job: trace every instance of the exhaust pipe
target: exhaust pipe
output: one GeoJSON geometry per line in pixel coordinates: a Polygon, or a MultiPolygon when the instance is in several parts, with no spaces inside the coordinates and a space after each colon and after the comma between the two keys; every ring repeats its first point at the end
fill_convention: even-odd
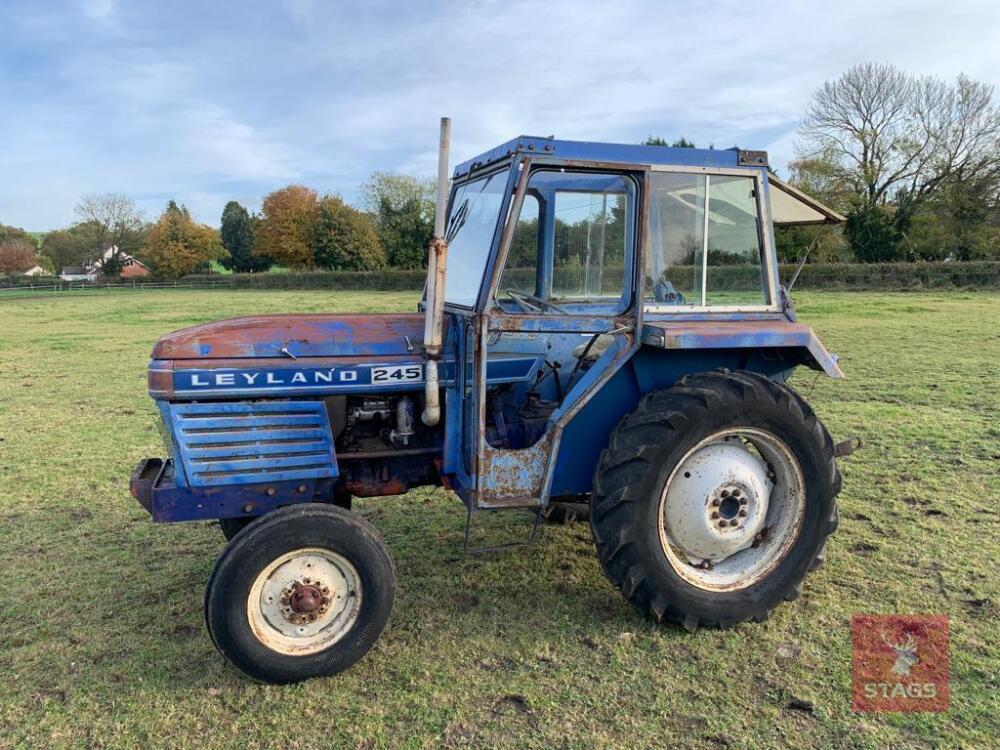
{"type": "Polygon", "coordinates": [[[435,213],[434,234],[428,246],[428,275],[425,314],[424,345],[425,367],[425,407],[420,417],[426,426],[436,426],[440,419],[439,365],[442,349],[443,311],[447,254],[447,242],[445,234],[445,216],[449,185],[448,168],[450,141],[450,118],[441,117],[436,208],[435,213]]]}

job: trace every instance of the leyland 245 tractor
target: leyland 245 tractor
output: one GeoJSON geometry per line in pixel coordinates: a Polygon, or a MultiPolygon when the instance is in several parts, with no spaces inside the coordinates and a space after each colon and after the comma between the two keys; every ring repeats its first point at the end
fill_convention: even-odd
{"type": "Polygon", "coordinates": [[[854,447],[850,440],[836,445],[810,406],[785,382],[799,365],[841,378],[838,363],[797,315],[778,277],[773,225],[837,223],[842,217],[770,174],[765,152],[619,145],[520,136],[448,171],[449,122],[442,120],[436,218],[423,300],[413,314],[293,314],[242,317],[179,330],[156,341],[148,374],[149,391],[162,418],[169,457],[143,459],[131,478],[131,492],[156,522],[218,519],[229,541],[206,584],[205,617],[214,644],[238,669],[262,681],[285,683],[340,672],[370,650],[389,620],[396,584],[394,563],[376,528],[350,510],[352,497],[397,496],[419,486],[444,486],[460,498],[470,519],[481,510],[528,509],[539,517],[555,508],[586,507],[599,561],[611,584],[642,614],[689,629],[765,619],[772,608],[799,595],[805,576],[823,561],[828,536],[835,530],[841,477],[835,459],[854,447]]]}

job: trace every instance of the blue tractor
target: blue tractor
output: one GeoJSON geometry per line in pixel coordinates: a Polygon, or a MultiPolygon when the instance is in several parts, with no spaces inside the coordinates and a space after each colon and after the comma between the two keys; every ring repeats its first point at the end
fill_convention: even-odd
{"type": "Polygon", "coordinates": [[[443,119],[436,222],[424,298],[415,314],[253,316],[201,325],[165,335],[154,345],[148,387],[162,418],[169,457],[144,459],[132,475],[131,492],[157,522],[218,519],[229,541],[210,576],[205,603],[207,628],[218,649],[238,668],[256,679],[283,684],[344,670],[370,650],[388,621],[395,593],[395,564],[375,528],[350,510],[352,498],[401,494],[416,486],[442,485],[457,494],[471,517],[480,510],[528,509],[539,517],[567,512],[588,517],[600,562],[610,582],[642,614],[689,629],[765,619],[772,608],[799,595],[805,576],[823,562],[828,536],[835,530],[841,477],[835,460],[854,444],[835,444],[811,408],[786,382],[799,365],[841,378],[837,362],[796,315],[778,276],[773,225],[834,223],[843,217],[774,177],[764,152],[605,144],[520,136],[456,167],[448,180],[449,122],[443,119]]]}

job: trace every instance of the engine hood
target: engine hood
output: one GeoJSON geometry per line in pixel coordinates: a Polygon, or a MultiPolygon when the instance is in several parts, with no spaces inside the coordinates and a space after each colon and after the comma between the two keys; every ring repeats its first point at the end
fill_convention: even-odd
{"type": "Polygon", "coordinates": [[[153,360],[168,360],[270,358],[293,359],[315,357],[353,357],[407,355],[422,351],[424,316],[419,313],[397,314],[292,314],[243,317],[223,320],[182,329],[161,337],[153,347],[152,356],[153,360]]]}

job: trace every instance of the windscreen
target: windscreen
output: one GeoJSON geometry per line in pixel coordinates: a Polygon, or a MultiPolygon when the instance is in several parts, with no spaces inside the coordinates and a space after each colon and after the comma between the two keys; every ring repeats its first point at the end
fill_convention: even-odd
{"type": "Polygon", "coordinates": [[[493,239],[497,226],[509,174],[507,169],[466,183],[457,188],[451,205],[446,232],[449,247],[445,281],[445,302],[468,307],[474,306],[480,289],[493,239]]]}

